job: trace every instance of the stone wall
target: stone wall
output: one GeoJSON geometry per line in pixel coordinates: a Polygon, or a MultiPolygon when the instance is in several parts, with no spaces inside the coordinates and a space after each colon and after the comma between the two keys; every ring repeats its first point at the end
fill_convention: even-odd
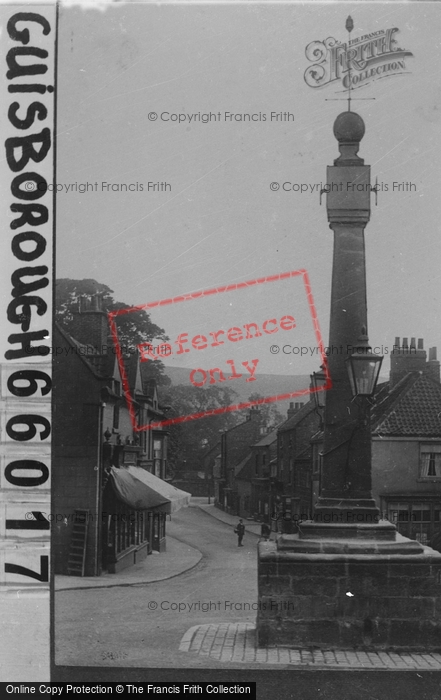
{"type": "Polygon", "coordinates": [[[259,646],[317,647],[323,649],[390,649],[404,650],[441,649],[441,555],[426,547],[422,555],[319,555],[277,551],[276,544],[269,542],[259,544],[258,592],[259,600],[257,627],[259,646]]]}

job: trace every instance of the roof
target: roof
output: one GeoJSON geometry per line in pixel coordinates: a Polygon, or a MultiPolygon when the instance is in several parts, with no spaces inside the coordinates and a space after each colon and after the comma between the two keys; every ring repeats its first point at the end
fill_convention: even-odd
{"type": "Polygon", "coordinates": [[[420,372],[411,372],[404,377],[389,391],[389,383],[381,384],[375,396],[375,403],[371,416],[372,432],[377,435],[386,436],[441,437],[441,385],[430,377],[420,372]]]}
{"type": "MultiPolygon", "coordinates": [[[[371,423],[373,436],[441,438],[441,385],[425,374],[416,371],[407,374],[395,385],[390,390],[390,381],[378,385],[371,413],[371,423]]],[[[315,441],[323,440],[323,430],[314,436],[315,441]]]]}
{"type": "Polygon", "coordinates": [[[298,411],[279,426],[278,431],[279,433],[289,431],[295,427],[305,418],[312,412],[315,410],[315,405],[314,401],[310,400],[301,407],[298,411]]]}
{"type": "Polygon", "coordinates": [[[76,340],[57,322],[55,322],[56,329],[75,351],[73,354],[77,355],[95,376],[100,379],[112,378],[115,365],[115,357],[112,353],[104,354],[99,354],[94,346],[80,343],[76,340]]]}
{"type": "Polygon", "coordinates": [[[235,479],[250,480],[254,475],[254,463],[251,458],[253,454],[249,453],[235,468],[235,479]]]}
{"type": "Polygon", "coordinates": [[[261,447],[270,445],[276,441],[277,441],[277,436],[278,428],[276,427],[270,432],[263,436],[261,440],[260,440],[252,446],[255,447],[261,447]]]}
{"type": "MultiPolygon", "coordinates": [[[[213,446],[208,449],[203,453],[202,458],[205,459],[210,456],[211,456],[213,452],[217,452],[219,453],[220,448],[221,450],[221,445],[220,441],[217,441],[213,446]]],[[[215,457],[218,455],[214,455],[215,457]]]]}
{"type": "Polygon", "coordinates": [[[246,419],[243,421],[232,426],[226,430],[221,432],[225,434],[227,434],[247,424],[253,423],[258,426],[262,424],[256,420],[253,420],[253,419],[249,414],[246,419]]]}
{"type": "Polygon", "coordinates": [[[312,451],[311,446],[309,443],[304,449],[297,454],[296,453],[295,459],[296,461],[307,460],[309,461],[312,455],[312,451]]]}

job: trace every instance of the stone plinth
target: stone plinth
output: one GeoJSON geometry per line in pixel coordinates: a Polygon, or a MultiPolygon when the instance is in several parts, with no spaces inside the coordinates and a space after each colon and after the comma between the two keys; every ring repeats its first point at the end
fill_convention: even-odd
{"type": "Polygon", "coordinates": [[[359,536],[346,539],[304,539],[296,535],[284,535],[277,541],[259,544],[257,640],[260,647],[313,647],[324,649],[404,650],[408,651],[441,650],[441,554],[416,542],[403,537],[396,533],[394,541],[363,539],[359,536]]]}

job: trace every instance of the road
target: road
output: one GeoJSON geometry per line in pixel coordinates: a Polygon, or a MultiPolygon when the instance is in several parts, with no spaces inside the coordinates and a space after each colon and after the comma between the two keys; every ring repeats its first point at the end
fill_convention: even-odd
{"type": "Polygon", "coordinates": [[[58,591],[55,596],[55,637],[56,663],[64,665],[104,665],[160,667],[191,667],[224,668],[225,664],[178,651],[180,641],[185,632],[194,625],[214,622],[255,621],[257,594],[257,535],[246,533],[243,547],[237,548],[237,539],[231,528],[196,507],[180,510],[167,525],[168,534],[200,550],[204,557],[195,568],[177,577],[159,582],[133,586],[84,590],[58,591]]]}
{"type": "Polygon", "coordinates": [[[170,535],[199,549],[205,555],[196,568],[172,579],[138,586],[62,591],[55,593],[55,666],[52,671],[52,679],[65,681],[170,682],[178,680],[190,683],[206,681],[239,682],[257,681],[257,695],[258,699],[291,700],[415,700],[434,700],[441,697],[441,676],[440,672],[382,671],[339,671],[291,669],[253,664],[244,665],[225,663],[177,650],[182,636],[191,626],[218,621],[255,621],[255,611],[245,609],[257,601],[256,545],[258,537],[250,533],[246,535],[243,548],[239,548],[231,528],[196,507],[181,510],[166,527],[170,535]],[[195,603],[215,604],[207,612],[195,609],[195,603]],[[170,609],[172,603],[181,605],[181,611],[170,609]],[[158,605],[157,610],[150,610],[152,601],[158,605]]]}

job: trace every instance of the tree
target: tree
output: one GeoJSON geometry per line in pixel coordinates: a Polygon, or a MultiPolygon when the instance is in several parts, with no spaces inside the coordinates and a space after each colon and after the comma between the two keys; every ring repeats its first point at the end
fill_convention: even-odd
{"type": "MultiPolygon", "coordinates": [[[[269,428],[274,428],[283,422],[286,418],[278,409],[276,403],[260,403],[257,407],[259,408],[261,416],[262,424],[269,428]]],[[[249,396],[248,401],[257,401],[265,399],[260,393],[254,393],[249,396]]]]}
{"type": "MultiPolygon", "coordinates": [[[[171,469],[175,475],[180,471],[196,471],[202,467],[201,461],[207,450],[215,446],[220,439],[220,433],[236,424],[239,420],[237,412],[225,412],[225,413],[199,418],[186,422],[175,424],[168,427],[169,433],[168,456],[171,469]]],[[[167,414],[168,418],[183,416],[200,413],[234,404],[237,393],[229,387],[212,386],[205,388],[182,385],[170,386],[161,392],[161,403],[168,403],[173,407],[167,414]]]]}
{"type": "MultiPolygon", "coordinates": [[[[113,291],[108,286],[91,279],[76,280],[65,278],[56,281],[56,298],[55,319],[69,334],[72,324],[73,312],[78,310],[80,296],[84,295],[89,297],[97,293],[102,294],[102,307],[105,312],[131,307],[130,305],[113,300],[113,291]]],[[[119,341],[126,357],[134,352],[138,344],[158,339],[165,342],[169,339],[164,330],[152,322],[148,313],[142,309],[117,317],[116,318],[119,341]]],[[[170,380],[164,373],[164,365],[159,359],[149,363],[149,372],[159,385],[169,384],[170,380]]]]}

